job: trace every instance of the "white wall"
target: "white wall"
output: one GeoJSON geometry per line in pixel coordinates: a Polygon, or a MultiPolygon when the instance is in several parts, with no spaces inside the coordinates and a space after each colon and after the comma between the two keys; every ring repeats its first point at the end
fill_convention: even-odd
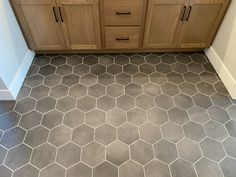
{"type": "Polygon", "coordinates": [[[211,47],[211,48],[206,50],[206,53],[225,85],[228,90],[229,91],[232,98],[236,99],[236,0],[232,0],[228,10],[221,26],[211,47]]]}
{"type": "Polygon", "coordinates": [[[22,34],[16,20],[10,5],[9,0],[0,0],[0,81],[1,79],[0,86],[0,100],[4,100],[15,99],[24,80],[25,76],[32,61],[34,56],[34,53],[28,49],[22,34]]]}

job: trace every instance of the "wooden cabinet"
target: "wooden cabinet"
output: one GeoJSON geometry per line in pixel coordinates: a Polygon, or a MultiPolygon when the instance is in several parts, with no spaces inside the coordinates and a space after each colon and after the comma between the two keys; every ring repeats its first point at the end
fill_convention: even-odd
{"type": "Polygon", "coordinates": [[[42,0],[38,1],[32,0],[19,0],[17,6],[17,10],[20,19],[23,24],[22,23],[23,30],[24,28],[26,38],[27,38],[31,48],[39,50],[48,50],[63,49],[64,47],[64,40],[62,32],[58,18],[58,15],[56,11],[56,2],[53,0],[42,0]]]}
{"type": "Polygon", "coordinates": [[[93,50],[93,52],[100,51],[106,52],[112,49],[122,50],[122,52],[134,50],[139,51],[159,51],[166,50],[175,51],[173,50],[182,51],[201,50],[210,46],[219,27],[230,1],[231,0],[10,0],[24,35],[30,48],[37,51],[55,51],[55,53],[59,50],[77,52],[81,50],[93,50]]]}
{"type": "Polygon", "coordinates": [[[100,26],[99,21],[99,16],[98,1],[96,0],[59,0],[58,4],[59,6],[59,11],[62,19],[61,20],[67,48],[72,49],[97,49],[101,48],[100,26]]]}
{"type": "Polygon", "coordinates": [[[110,49],[137,49],[141,47],[142,32],[144,28],[144,20],[147,0],[101,0],[100,2],[103,10],[104,24],[103,28],[104,34],[104,42],[105,48],[110,49]]]}
{"type": "Polygon", "coordinates": [[[99,19],[98,2],[97,0],[29,0],[12,0],[12,4],[18,17],[20,23],[26,38],[31,49],[38,50],[50,50],[73,49],[96,49],[101,48],[100,29],[99,19]]]}
{"type": "Polygon", "coordinates": [[[180,28],[181,22],[180,18],[182,18],[183,14],[183,8],[186,1],[184,0],[149,0],[148,10],[147,14],[146,23],[146,27],[144,37],[144,47],[147,48],[171,48],[176,47],[174,40],[177,28],[180,28]]]}
{"type": "Polygon", "coordinates": [[[185,22],[183,24],[181,32],[178,34],[178,43],[181,48],[204,48],[209,47],[216,31],[223,16],[223,14],[225,10],[226,1],[224,0],[190,0],[188,6],[186,10],[185,22]]]}
{"type": "Polygon", "coordinates": [[[229,3],[229,0],[149,0],[148,13],[147,12],[146,26],[144,38],[144,48],[204,48],[209,47],[214,37],[222,19],[226,9],[229,3]]]}

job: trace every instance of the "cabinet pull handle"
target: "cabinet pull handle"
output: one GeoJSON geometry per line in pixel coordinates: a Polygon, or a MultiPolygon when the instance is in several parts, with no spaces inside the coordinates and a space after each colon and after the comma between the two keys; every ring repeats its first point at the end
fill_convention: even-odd
{"type": "Polygon", "coordinates": [[[55,7],[53,7],[53,11],[56,22],[58,22],[57,15],[56,14],[55,7]]]}
{"type": "Polygon", "coordinates": [[[185,14],[186,10],[186,6],[184,6],[183,9],[181,17],[181,21],[185,20],[184,19],[185,14]]]}
{"type": "Polygon", "coordinates": [[[128,41],[129,39],[129,37],[125,38],[116,38],[117,41],[128,41]]]}
{"type": "Polygon", "coordinates": [[[131,15],[131,12],[118,12],[117,10],[116,15],[131,15]]]}
{"type": "Polygon", "coordinates": [[[62,16],[61,7],[59,7],[59,11],[61,19],[61,22],[65,22],[64,21],[62,16]]]}
{"type": "Polygon", "coordinates": [[[186,21],[188,21],[189,20],[192,9],[192,6],[189,6],[189,8],[188,13],[186,17],[186,21]]]}

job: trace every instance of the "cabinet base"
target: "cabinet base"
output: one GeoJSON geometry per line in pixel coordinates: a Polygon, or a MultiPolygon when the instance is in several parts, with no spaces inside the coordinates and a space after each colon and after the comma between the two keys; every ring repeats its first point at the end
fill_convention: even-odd
{"type": "Polygon", "coordinates": [[[106,49],[88,50],[42,50],[34,51],[38,54],[100,54],[117,53],[151,53],[168,52],[203,52],[204,50],[204,48],[175,48],[167,49],[169,48],[166,48],[162,49],[106,49]]]}

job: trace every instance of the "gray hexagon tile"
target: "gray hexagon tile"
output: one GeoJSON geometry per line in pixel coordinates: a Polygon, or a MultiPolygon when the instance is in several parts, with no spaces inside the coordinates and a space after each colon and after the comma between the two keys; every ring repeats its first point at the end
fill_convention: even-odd
{"type": "Polygon", "coordinates": [[[176,143],[182,139],[183,139],[184,135],[183,131],[181,126],[175,123],[171,122],[168,122],[161,127],[161,128],[163,136],[163,138],[164,138],[172,142],[176,143]]]}
{"type": "Polygon", "coordinates": [[[177,160],[173,163],[170,165],[171,172],[173,177],[197,177],[197,175],[194,169],[194,166],[190,163],[184,160],[180,159],[177,160]]]}
{"type": "Polygon", "coordinates": [[[157,143],[154,145],[154,149],[155,157],[160,160],[168,164],[169,164],[174,161],[174,160],[178,158],[178,154],[177,151],[176,146],[175,144],[170,142],[163,139],[164,140],[161,140],[157,143]]]}
{"type": "Polygon", "coordinates": [[[23,142],[26,132],[26,131],[19,127],[15,127],[15,128],[10,129],[4,132],[0,142],[0,144],[7,148],[10,148],[20,144],[23,142]]]}
{"type": "Polygon", "coordinates": [[[24,143],[28,145],[33,148],[38,146],[46,142],[48,137],[49,132],[50,131],[42,126],[37,126],[39,127],[36,127],[28,131],[24,141],[24,143]]]}
{"type": "Polygon", "coordinates": [[[86,112],[85,123],[86,123],[91,126],[96,128],[97,127],[104,123],[105,123],[105,112],[102,111],[98,109],[95,109],[91,111],[87,113],[86,112]]]}
{"type": "Polygon", "coordinates": [[[214,121],[210,121],[204,125],[204,129],[205,129],[207,135],[212,138],[218,141],[221,141],[225,139],[228,135],[226,128],[221,124],[217,122],[214,121]]]}
{"type": "Polygon", "coordinates": [[[191,140],[186,138],[187,139],[183,139],[181,142],[180,141],[177,145],[178,152],[181,158],[194,163],[195,162],[201,158],[202,157],[199,145],[196,142],[192,141],[191,140]]]}
{"type": "MultiPolygon", "coordinates": [[[[25,129],[27,129],[27,130],[32,128],[40,124],[42,119],[42,114],[34,110],[28,113],[23,115],[21,118],[19,125],[25,129]]],[[[6,122],[11,123],[13,122],[9,122],[8,121],[6,122]]],[[[3,123],[2,125],[4,125],[3,123]]]]}
{"type": "Polygon", "coordinates": [[[114,141],[114,142],[110,144],[110,145],[106,147],[106,160],[107,160],[115,165],[119,166],[128,160],[129,160],[129,146],[126,144],[119,141],[114,141]]]}
{"type": "Polygon", "coordinates": [[[119,84],[111,84],[111,85],[107,87],[107,94],[113,97],[118,97],[124,94],[124,91],[123,86],[122,86],[119,84]]]}
{"type": "Polygon", "coordinates": [[[230,135],[236,138],[236,128],[235,130],[236,125],[236,121],[232,120],[230,120],[225,126],[229,134],[230,135]]]}
{"type": "Polygon", "coordinates": [[[3,130],[7,130],[17,125],[20,119],[20,114],[17,113],[13,111],[12,111],[10,112],[9,112],[0,116],[0,129],[3,130]]]}
{"type": "Polygon", "coordinates": [[[158,125],[161,125],[168,121],[168,116],[167,111],[163,110],[159,108],[154,108],[150,110],[147,113],[149,121],[150,121],[158,125]]]}
{"type": "Polygon", "coordinates": [[[228,157],[226,158],[222,161],[220,163],[221,168],[225,177],[234,177],[236,173],[236,169],[235,168],[236,164],[236,160],[232,158],[228,157]]]}
{"type": "Polygon", "coordinates": [[[117,127],[122,124],[126,121],[126,112],[118,108],[115,108],[107,112],[107,122],[112,125],[116,127],[117,127]]]}
{"type": "Polygon", "coordinates": [[[63,125],[61,125],[51,130],[49,136],[48,141],[52,144],[58,147],[68,142],[69,140],[70,142],[72,131],[71,133],[71,129],[63,125]]]}
{"type": "Polygon", "coordinates": [[[22,177],[27,176],[34,177],[38,177],[39,173],[39,170],[34,167],[33,166],[28,164],[28,165],[25,166],[19,169],[18,169],[13,173],[13,177],[22,177]]]}
{"type": "Polygon", "coordinates": [[[85,115],[84,113],[76,109],[72,110],[71,111],[66,113],[64,117],[63,123],[67,126],[73,128],[74,128],[84,123],[84,119],[85,115]]]}
{"type": "Polygon", "coordinates": [[[97,102],[97,107],[101,109],[102,110],[107,111],[113,108],[114,106],[115,108],[115,99],[111,97],[106,95],[107,96],[104,96],[98,99],[97,102]]]}
{"type": "MultiPolygon", "coordinates": [[[[94,97],[97,98],[101,96],[105,95],[105,88],[106,90],[105,86],[98,84],[96,84],[88,88],[88,93],[89,95],[94,97]]],[[[76,88],[75,92],[78,93],[78,91],[76,88]]]]}
{"type": "Polygon", "coordinates": [[[56,161],[61,165],[66,168],[70,167],[71,166],[80,161],[81,149],[80,147],[72,143],[69,143],[64,145],[58,149],[56,161]]]}
{"type": "Polygon", "coordinates": [[[94,167],[105,160],[105,147],[101,145],[96,142],[93,142],[87,145],[82,148],[82,154],[81,161],[89,165],[90,166],[94,167]]]}
{"type": "Polygon", "coordinates": [[[98,166],[94,168],[93,173],[93,177],[118,177],[118,168],[115,166],[107,162],[103,162],[103,163],[98,165],[98,166]]]}
{"type": "Polygon", "coordinates": [[[139,126],[144,123],[147,119],[147,117],[146,112],[138,108],[134,108],[130,110],[127,113],[127,118],[128,122],[129,122],[137,126],[139,126]]]}
{"type": "Polygon", "coordinates": [[[152,123],[145,123],[147,124],[143,124],[139,129],[140,134],[140,138],[152,144],[156,142],[162,138],[161,131],[160,132],[160,127],[152,123]]]}
{"type": "Polygon", "coordinates": [[[23,144],[20,145],[15,147],[10,150],[9,151],[6,157],[5,161],[5,165],[9,167],[10,169],[14,170],[28,163],[29,162],[32,150],[32,149],[27,146],[23,144]]]}
{"type": "Polygon", "coordinates": [[[147,177],[161,177],[165,176],[166,177],[170,177],[170,171],[167,165],[164,163],[155,159],[155,160],[152,161],[145,166],[145,173],[147,177]]]}
{"type": "Polygon", "coordinates": [[[65,176],[66,170],[57,164],[55,163],[54,163],[50,165],[44,169],[40,172],[40,177],[44,177],[55,176],[61,177],[65,176]]]}
{"type": "Polygon", "coordinates": [[[188,110],[188,115],[189,113],[190,118],[192,121],[200,124],[204,124],[210,120],[209,114],[208,114],[207,110],[204,109],[196,106],[193,107],[188,110]]]}
{"type": "Polygon", "coordinates": [[[82,111],[86,112],[92,110],[94,107],[95,109],[96,104],[96,100],[93,98],[89,96],[84,96],[86,97],[81,97],[83,98],[78,99],[77,104],[77,108],[81,110],[82,111]]]}
{"type": "Polygon", "coordinates": [[[199,142],[205,138],[206,136],[206,134],[203,128],[204,127],[199,124],[195,123],[191,121],[187,123],[183,126],[184,133],[186,137],[198,142],[199,142]]]}
{"type": "Polygon", "coordinates": [[[47,112],[47,113],[43,115],[43,118],[41,124],[46,127],[50,129],[51,129],[61,124],[63,119],[63,113],[62,113],[57,110],[53,110],[49,112],[47,112]]]}
{"type": "Polygon", "coordinates": [[[236,158],[236,154],[235,150],[236,146],[236,138],[232,137],[228,137],[223,143],[225,149],[227,154],[232,157],[235,158],[236,158]]]}
{"type": "Polygon", "coordinates": [[[195,165],[196,170],[199,177],[205,177],[210,176],[219,177],[223,177],[222,171],[221,170],[218,164],[217,163],[210,160],[206,158],[202,158],[202,159],[198,161],[195,165]]]}
{"type": "Polygon", "coordinates": [[[33,150],[33,151],[32,155],[31,160],[30,162],[37,167],[41,169],[45,167],[54,162],[56,155],[56,148],[53,146],[47,143],[45,144],[44,144],[40,146],[33,150]]]}
{"type": "Polygon", "coordinates": [[[101,127],[96,128],[95,133],[95,140],[100,143],[104,145],[107,145],[114,141],[116,138],[116,128],[115,128],[112,126],[108,124],[104,124],[100,126],[101,127]]]}
{"type": "Polygon", "coordinates": [[[169,109],[174,106],[174,103],[172,98],[167,95],[163,94],[160,95],[159,94],[156,98],[155,96],[155,100],[156,106],[162,109],[168,110],[169,109]]]}
{"type": "Polygon", "coordinates": [[[131,97],[127,95],[124,95],[122,96],[118,98],[117,98],[116,102],[117,100],[117,107],[118,107],[126,111],[134,107],[135,106],[134,99],[131,97]]]}
{"type": "Polygon", "coordinates": [[[73,97],[78,98],[85,96],[87,93],[87,88],[84,86],[80,84],[77,84],[77,85],[70,87],[69,94],[69,95],[73,97]]]}
{"type": "Polygon", "coordinates": [[[82,146],[89,143],[94,140],[94,130],[93,128],[88,126],[84,124],[80,126],[73,130],[72,141],[77,144],[81,146],[82,146]]]}
{"type": "Polygon", "coordinates": [[[118,139],[123,142],[129,144],[130,144],[139,139],[139,137],[138,128],[135,126],[129,123],[126,123],[122,125],[118,128],[118,139]]]}
{"type": "Polygon", "coordinates": [[[137,162],[143,165],[144,165],[150,161],[154,158],[153,149],[151,145],[141,140],[138,140],[138,141],[131,145],[130,147],[131,159],[132,159],[137,162]]]}
{"type": "Polygon", "coordinates": [[[155,106],[154,102],[153,97],[146,95],[141,95],[135,98],[136,104],[136,106],[142,109],[147,110],[148,110],[154,107],[155,106]]]}
{"type": "Polygon", "coordinates": [[[144,171],[142,166],[135,162],[131,160],[128,161],[120,167],[119,172],[119,176],[122,177],[134,177],[132,176],[139,177],[144,177],[144,171]]]}
{"type": "Polygon", "coordinates": [[[186,111],[182,109],[177,107],[172,107],[174,108],[171,108],[168,112],[169,117],[171,121],[176,122],[178,124],[183,125],[185,123],[189,121],[189,115],[188,117],[187,111],[186,111]]]}
{"type": "Polygon", "coordinates": [[[67,170],[67,177],[91,177],[92,175],[92,168],[91,168],[85,164],[84,164],[80,162],[81,163],[78,163],[67,170]]]}
{"type": "Polygon", "coordinates": [[[218,162],[226,156],[224,155],[226,155],[224,150],[222,144],[215,140],[208,138],[204,139],[200,144],[200,145],[204,156],[209,158],[217,162],[218,162]]]}

